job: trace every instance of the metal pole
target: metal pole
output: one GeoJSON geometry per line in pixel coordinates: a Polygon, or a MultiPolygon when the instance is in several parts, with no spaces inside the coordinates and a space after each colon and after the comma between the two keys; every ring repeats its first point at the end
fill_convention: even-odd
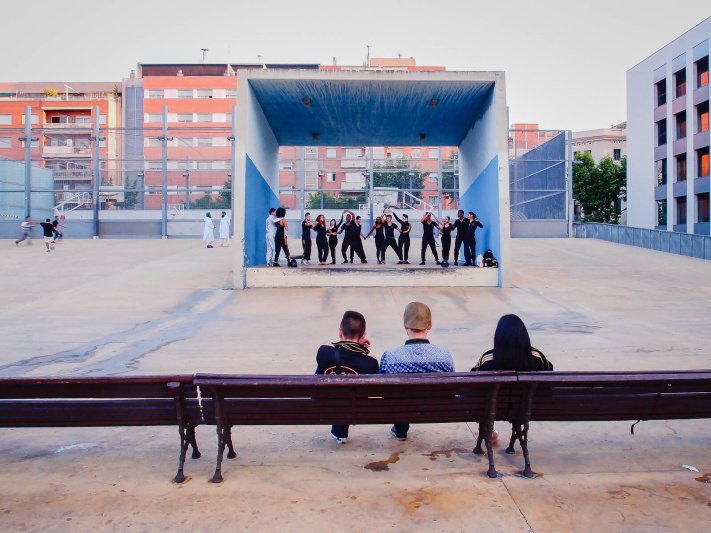
{"type": "Polygon", "coordinates": [[[573,166],[572,143],[572,130],[568,130],[568,136],[567,157],[568,161],[567,176],[568,198],[567,206],[568,230],[568,238],[573,237],[573,224],[574,212],[573,189],[573,166]]]}
{"type": "Polygon", "coordinates": [[[24,201],[25,205],[25,217],[31,216],[31,144],[32,140],[31,133],[31,106],[25,106],[25,135],[24,139],[25,143],[25,195],[24,201]]]}
{"type": "Polygon", "coordinates": [[[231,235],[234,235],[234,226],[236,207],[235,201],[236,181],[236,146],[235,148],[236,140],[237,116],[237,105],[233,105],[232,108],[231,137],[231,142],[232,146],[231,151],[231,188],[230,195],[231,217],[231,230],[230,228],[231,235]]]}
{"type": "Polygon", "coordinates": [[[441,146],[438,150],[438,178],[437,182],[438,192],[438,219],[441,220],[442,218],[442,206],[441,208],[442,200],[442,150],[441,146]]]}
{"type": "Polygon", "coordinates": [[[190,156],[186,156],[186,209],[190,210],[190,173],[191,167],[190,156]]]}
{"type": "Polygon", "coordinates": [[[301,211],[301,220],[303,220],[305,215],[304,194],[305,196],[305,147],[301,147],[301,160],[300,177],[301,211]]]}
{"type": "Polygon", "coordinates": [[[318,174],[319,178],[320,198],[320,207],[323,211],[324,200],[323,181],[323,177],[325,173],[323,169],[323,159],[319,157],[319,169],[318,174]]]}
{"type": "Polygon", "coordinates": [[[168,117],[168,105],[163,105],[163,119],[162,139],[162,212],[161,216],[162,228],[162,238],[167,238],[167,153],[168,131],[167,123],[168,117]]]}
{"type": "Polygon", "coordinates": [[[93,228],[94,238],[99,238],[99,203],[100,177],[99,138],[99,124],[100,110],[98,105],[95,105],[93,112],[94,127],[93,138],[93,164],[94,168],[93,183],[94,198],[93,199],[93,228]]]}
{"type": "Polygon", "coordinates": [[[374,223],[373,206],[374,182],[374,166],[373,151],[373,147],[369,147],[369,176],[370,180],[369,187],[369,202],[370,222],[370,226],[372,229],[374,223]]]}

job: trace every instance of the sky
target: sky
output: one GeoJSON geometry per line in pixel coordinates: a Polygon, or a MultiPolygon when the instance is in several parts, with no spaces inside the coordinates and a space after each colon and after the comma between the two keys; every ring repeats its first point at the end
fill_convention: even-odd
{"type": "Polygon", "coordinates": [[[332,63],[334,56],[340,65],[362,65],[369,45],[371,57],[414,57],[419,66],[445,66],[448,70],[505,71],[510,123],[537,123],[543,129],[571,129],[575,131],[608,127],[626,120],[626,71],[711,15],[711,0],[620,0],[614,1],[532,0],[452,0],[441,3],[421,0],[363,0],[359,2],[335,2],[331,0],[191,1],[125,0],[118,2],[36,0],[0,6],[5,24],[0,36],[0,81],[119,81],[140,63],[196,63],[202,60],[201,48],[207,48],[207,62],[244,63],[262,61],[269,63],[332,63]]]}

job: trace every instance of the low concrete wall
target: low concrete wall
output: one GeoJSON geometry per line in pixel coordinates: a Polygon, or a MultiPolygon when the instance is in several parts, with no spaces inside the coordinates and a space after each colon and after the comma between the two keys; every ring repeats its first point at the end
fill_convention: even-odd
{"type": "Polygon", "coordinates": [[[649,249],[703,259],[711,260],[711,237],[707,236],[631,227],[598,223],[575,223],[574,228],[575,238],[592,238],[649,249]]]}
{"type": "Polygon", "coordinates": [[[511,220],[510,224],[511,238],[563,238],[568,237],[568,228],[567,221],[563,220],[511,220]]]}

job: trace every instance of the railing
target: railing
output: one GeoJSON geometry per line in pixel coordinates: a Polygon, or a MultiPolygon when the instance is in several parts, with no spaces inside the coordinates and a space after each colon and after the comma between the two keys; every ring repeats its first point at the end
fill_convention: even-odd
{"type": "Polygon", "coordinates": [[[84,207],[91,206],[93,205],[92,194],[89,192],[83,192],[79,193],[61,193],[65,200],[53,207],[54,214],[61,217],[65,212],[69,212],[84,207]]]}
{"type": "Polygon", "coordinates": [[[55,179],[65,179],[90,180],[93,178],[93,174],[91,170],[56,170],[52,169],[55,179]]]}
{"type": "Polygon", "coordinates": [[[48,122],[41,125],[42,128],[49,129],[92,129],[92,123],[88,122],[76,122],[56,123],[52,123],[48,122]]]}
{"type": "Polygon", "coordinates": [[[91,155],[91,147],[63,146],[43,146],[43,155],[91,155]]]}

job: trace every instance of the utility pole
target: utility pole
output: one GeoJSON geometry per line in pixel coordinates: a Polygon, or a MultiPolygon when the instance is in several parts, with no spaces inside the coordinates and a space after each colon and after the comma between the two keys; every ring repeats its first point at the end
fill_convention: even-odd
{"type": "Polygon", "coordinates": [[[99,215],[100,199],[99,194],[101,182],[101,174],[99,150],[99,145],[101,140],[105,140],[105,137],[100,137],[99,133],[100,111],[99,106],[95,105],[93,109],[93,136],[89,138],[93,143],[93,227],[94,239],[99,238],[99,215]]]}
{"type": "Polygon", "coordinates": [[[25,143],[25,176],[24,192],[25,218],[31,215],[31,147],[32,141],[38,141],[40,138],[31,136],[31,106],[25,106],[25,136],[17,139],[25,143]]]}
{"type": "Polygon", "coordinates": [[[167,156],[168,141],[172,141],[173,137],[168,137],[168,128],[167,124],[168,120],[168,105],[163,105],[163,124],[162,135],[157,139],[161,141],[162,147],[162,227],[162,238],[167,239],[167,156]]]}

